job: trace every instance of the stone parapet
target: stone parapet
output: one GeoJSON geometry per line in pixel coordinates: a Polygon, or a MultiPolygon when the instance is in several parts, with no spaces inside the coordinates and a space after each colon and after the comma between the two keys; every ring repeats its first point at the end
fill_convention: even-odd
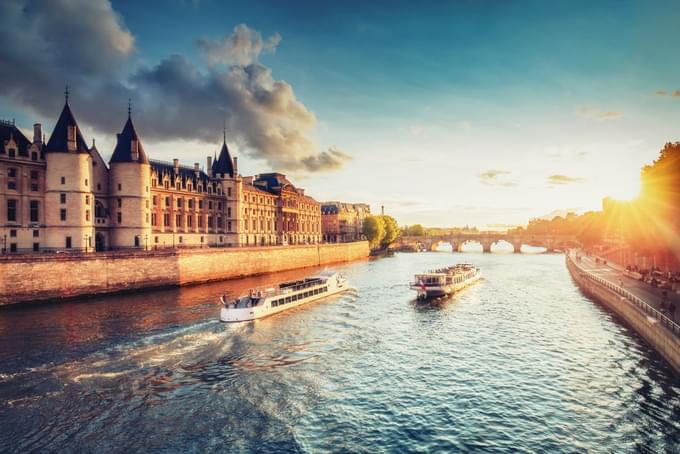
{"type": "Polygon", "coordinates": [[[89,254],[59,254],[20,256],[0,261],[0,306],[24,302],[65,299],[97,294],[122,292],[148,288],[187,285],[256,275],[299,268],[318,266],[367,258],[369,254],[369,247],[366,241],[352,243],[242,248],[223,248],[172,250],[146,252],[136,251],[89,254]]]}

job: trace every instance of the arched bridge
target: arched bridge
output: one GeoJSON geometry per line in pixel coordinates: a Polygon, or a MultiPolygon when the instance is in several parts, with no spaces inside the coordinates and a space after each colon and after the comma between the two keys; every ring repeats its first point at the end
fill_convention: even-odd
{"type": "Polygon", "coordinates": [[[520,253],[522,245],[537,247],[545,247],[548,252],[552,252],[558,249],[566,249],[572,247],[578,247],[579,243],[574,236],[568,235],[546,234],[510,234],[503,232],[477,232],[475,233],[465,233],[431,236],[403,236],[398,238],[392,246],[397,248],[408,247],[433,251],[442,243],[450,243],[454,252],[460,252],[463,245],[469,242],[479,242],[482,246],[483,252],[491,252],[492,245],[501,241],[511,244],[515,253],[520,253]]]}

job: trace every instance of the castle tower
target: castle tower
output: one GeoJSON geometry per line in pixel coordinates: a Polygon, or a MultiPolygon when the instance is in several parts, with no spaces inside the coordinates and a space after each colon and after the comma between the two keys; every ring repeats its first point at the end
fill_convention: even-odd
{"type": "Polygon", "coordinates": [[[45,206],[46,248],[60,250],[69,249],[92,250],[94,229],[93,216],[94,197],[92,190],[92,162],[91,155],[68,103],[68,92],[66,92],[66,102],[45,149],[46,161],[45,206]]]}
{"type": "Polygon", "coordinates": [[[111,215],[111,229],[110,238],[111,246],[115,248],[143,248],[148,247],[151,235],[150,208],[150,179],[151,171],[148,158],[131,120],[131,114],[129,109],[127,121],[121,133],[117,135],[117,143],[109,163],[110,167],[109,176],[109,208],[111,215]]]}
{"type": "Polygon", "coordinates": [[[239,235],[241,215],[242,181],[237,173],[236,158],[231,158],[226,142],[226,131],[223,140],[223,144],[218,157],[213,161],[210,171],[212,177],[219,180],[222,188],[222,193],[226,201],[223,216],[225,220],[224,226],[226,234],[226,243],[233,245],[240,245],[239,235]]]}

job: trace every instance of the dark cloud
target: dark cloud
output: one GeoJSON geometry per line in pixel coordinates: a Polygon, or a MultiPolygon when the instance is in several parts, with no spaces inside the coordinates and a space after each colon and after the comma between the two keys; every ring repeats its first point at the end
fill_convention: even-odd
{"type": "Polygon", "coordinates": [[[560,185],[578,183],[585,181],[583,178],[566,176],[567,175],[554,174],[556,175],[551,175],[547,177],[548,184],[560,185]]]}
{"type": "Polygon", "coordinates": [[[277,33],[273,35],[265,41],[262,37],[260,33],[247,27],[245,24],[238,24],[234,29],[231,35],[226,36],[222,39],[216,41],[204,38],[199,39],[197,43],[199,47],[204,53],[207,63],[211,66],[215,66],[219,64],[231,65],[235,64],[245,66],[257,62],[261,53],[273,53],[281,40],[281,36],[277,33]]]}
{"type": "Polygon", "coordinates": [[[350,158],[346,153],[335,148],[320,152],[310,138],[317,123],[316,116],[297,98],[290,84],[273,78],[271,70],[257,61],[261,53],[274,52],[280,40],[278,33],[264,41],[259,33],[242,24],[235,27],[232,33],[217,42],[202,37],[197,43],[207,63],[207,69],[196,65],[182,55],[171,55],[154,65],[135,65],[134,38],[107,0],[57,0],[52,2],[9,0],[3,3],[3,13],[0,17],[0,41],[12,44],[0,46],[0,94],[42,116],[55,118],[61,106],[64,83],[72,85],[73,108],[79,120],[106,134],[118,133],[124,121],[127,99],[132,98],[139,131],[145,141],[172,140],[198,140],[214,144],[226,120],[229,139],[238,143],[254,158],[263,159],[274,169],[301,172],[314,172],[337,169],[350,158]]]}
{"type": "Polygon", "coordinates": [[[517,186],[517,182],[510,178],[511,172],[507,171],[491,169],[481,173],[478,175],[479,179],[483,184],[493,186],[497,186],[510,187],[517,186]]]}

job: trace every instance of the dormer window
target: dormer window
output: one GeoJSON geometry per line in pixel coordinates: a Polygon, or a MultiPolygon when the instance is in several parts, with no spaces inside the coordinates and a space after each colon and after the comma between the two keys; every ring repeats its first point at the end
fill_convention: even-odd
{"type": "Polygon", "coordinates": [[[16,149],[12,148],[11,147],[8,151],[8,156],[12,158],[14,158],[16,155],[16,149]]]}

